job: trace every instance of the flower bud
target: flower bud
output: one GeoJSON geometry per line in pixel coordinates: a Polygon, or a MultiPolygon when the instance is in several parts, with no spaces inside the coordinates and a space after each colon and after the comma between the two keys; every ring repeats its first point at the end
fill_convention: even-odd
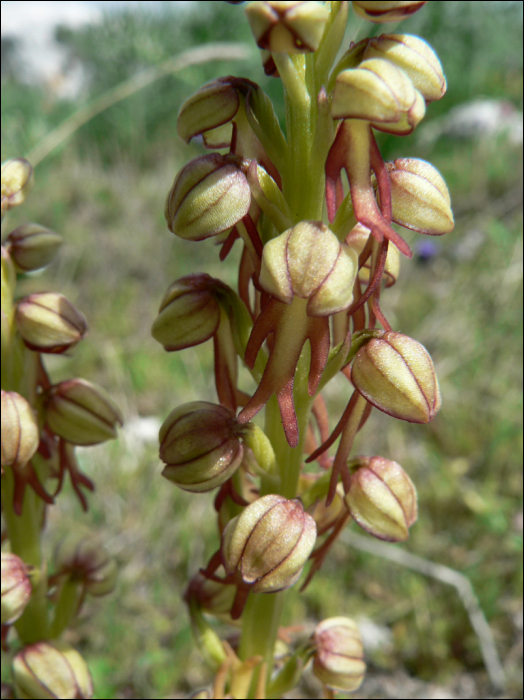
{"type": "Polygon", "coordinates": [[[302,504],[298,499],[288,500],[282,496],[270,494],[260,498],[245,508],[241,515],[229,522],[222,536],[222,556],[226,573],[231,574],[238,570],[244,582],[252,586],[253,592],[273,592],[285,589],[293,585],[298,579],[316,541],[316,526],[312,517],[304,511],[302,504]]]}
{"type": "Polygon", "coordinates": [[[217,154],[211,154],[191,160],[178,174],[168,195],[165,208],[165,216],[169,229],[181,238],[196,241],[205,239],[216,235],[231,228],[248,213],[251,202],[251,192],[246,178],[239,166],[239,159],[234,156],[224,156],[217,154]]]}
{"type": "Polygon", "coordinates": [[[237,89],[228,78],[218,78],[202,87],[184,102],[179,112],[177,123],[177,133],[187,144],[195,136],[216,128],[227,123],[233,119],[238,110],[240,102],[237,89]]]}
{"type": "Polygon", "coordinates": [[[264,245],[260,281],[261,286],[282,302],[290,305],[295,295],[308,300],[307,311],[308,316],[326,316],[350,307],[353,297],[353,287],[358,267],[358,257],[355,251],[340,242],[327,226],[320,222],[305,220],[264,245]]]}
{"type": "Polygon", "coordinates": [[[13,661],[13,675],[17,698],[22,698],[43,700],[59,698],[74,698],[78,699],[91,698],[93,694],[93,682],[86,663],[79,653],[67,643],[57,640],[51,641],[42,641],[25,647],[16,654],[13,661]]]}
{"type": "Polygon", "coordinates": [[[1,390],[1,466],[24,467],[36,452],[39,442],[39,431],[37,421],[32,408],[28,401],[16,392],[8,392],[1,390]]]}
{"type": "Polygon", "coordinates": [[[1,207],[2,215],[10,209],[23,203],[33,187],[34,181],[34,175],[32,166],[28,161],[22,158],[14,158],[4,162],[1,167],[1,207]]]}
{"type": "Polygon", "coordinates": [[[2,552],[1,557],[1,625],[11,625],[21,616],[30,598],[32,589],[30,580],[28,574],[28,568],[20,558],[16,554],[2,552]]]}
{"type": "Polygon", "coordinates": [[[417,496],[414,484],[400,465],[395,462],[378,456],[370,457],[358,457],[358,464],[352,471],[350,483],[344,500],[352,517],[362,528],[375,537],[390,541],[406,541],[409,536],[409,528],[417,521],[417,496]]]}
{"type": "Polygon", "coordinates": [[[366,47],[364,54],[364,59],[373,58],[384,58],[393,63],[404,71],[411,80],[414,86],[422,95],[427,102],[440,99],[446,92],[446,81],[441,64],[436,54],[426,41],[415,36],[402,34],[384,34],[370,40],[366,47]]]}
{"type": "Polygon", "coordinates": [[[39,269],[45,267],[51,262],[62,242],[62,238],[56,233],[44,227],[34,223],[28,223],[20,226],[10,233],[7,239],[10,243],[10,252],[13,259],[19,269],[23,271],[30,271],[39,269]]]}
{"type": "Polygon", "coordinates": [[[83,314],[61,294],[49,292],[50,293],[36,293],[22,299],[17,305],[16,316],[17,328],[25,343],[32,350],[49,353],[62,353],[76,345],[86,334],[88,329],[87,322],[83,314]]]}
{"type": "Polygon", "coordinates": [[[353,692],[359,688],[363,680],[366,669],[364,659],[363,645],[357,625],[352,619],[341,617],[333,617],[325,620],[318,624],[312,638],[312,643],[316,648],[313,664],[313,671],[316,677],[329,688],[345,692],[353,692]]]}
{"type": "Polygon", "coordinates": [[[311,514],[315,521],[319,534],[325,532],[335,524],[343,511],[343,500],[339,488],[336,489],[334,497],[329,506],[326,505],[326,499],[317,502],[311,512],[311,514]]]}
{"type": "Polygon", "coordinates": [[[305,53],[316,51],[320,44],[329,14],[329,9],[322,2],[285,2],[272,0],[267,2],[256,1],[250,3],[246,9],[247,18],[258,47],[273,52],[282,52],[290,54],[305,53]]]}
{"type": "Polygon", "coordinates": [[[351,375],[352,382],[359,393],[380,410],[402,420],[417,423],[426,423],[433,419],[441,405],[441,397],[435,370],[430,356],[424,346],[406,335],[396,332],[388,331],[369,340],[357,353],[352,366],[351,375]]]}
{"type": "Polygon", "coordinates": [[[116,426],[123,424],[122,416],[117,406],[103,389],[83,379],[71,379],[50,387],[45,397],[46,422],[54,433],[68,442],[77,445],[93,445],[116,437],[116,426]]]}
{"type": "Polygon", "coordinates": [[[117,564],[105,548],[87,537],[79,538],[74,535],[61,542],[55,551],[54,560],[57,574],[67,574],[72,580],[82,583],[86,592],[94,596],[101,596],[110,593],[115,588],[117,573],[117,564]]]}
{"type": "MultiPolygon", "coordinates": [[[[390,241],[386,258],[384,270],[384,276],[386,287],[390,287],[394,285],[398,277],[400,270],[400,253],[397,247],[390,241]]],[[[364,248],[368,240],[370,234],[370,230],[358,222],[354,228],[350,231],[346,239],[346,243],[360,255],[364,248]]],[[[361,282],[366,283],[369,281],[370,264],[370,258],[359,270],[359,278],[361,282]]]]}
{"type": "Polygon", "coordinates": [[[229,479],[241,464],[244,452],[244,448],[240,438],[243,428],[239,426],[234,413],[226,407],[201,401],[197,401],[180,406],[172,411],[161,426],[159,435],[160,445],[160,457],[166,465],[161,474],[184,490],[195,492],[204,492],[221,485],[229,479]]]}
{"type": "Polygon", "coordinates": [[[216,333],[220,320],[220,308],[212,289],[217,281],[206,274],[194,274],[175,281],[167,290],[161,303],[158,316],[152,325],[152,336],[168,351],[174,351],[195,346],[206,341],[216,333]]]}
{"type": "Polygon", "coordinates": [[[356,68],[342,71],[336,78],[331,110],[334,119],[361,119],[371,122],[375,128],[396,133],[410,133],[425,115],[425,105],[423,97],[415,88],[412,82],[405,72],[389,61],[379,58],[365,60],[356,68]]]}
{"type": "MultiPolygon", "coordinates": [[[[231,76],[219,78],[203,86],[193,95],[186,100],[180,110],[177,122],[177,133],[188,144],[194,136],[203,135],[206,142],[208,133],[213,137],[213,132],[228,124],[237,114],[240,104],[239,93],[246,93],[250,90],[258,87],[255,83],[245,78],[238,78],[231,76]]],[[[231,125],[228,132],[231,137],[231,125]]]]}
{"type": "MultiPolygon", "coordinates": [[[[198,572],[191,580],[184,597],[188,603],[196,601],[201,609],[209,614],[218,615],[226,615],[231,611],[236,593],[236,587],[231,584],[226,584],[207,578],[198,572]]],[[[215,573],[219,576],[224,573],[223,568],[219,566],[219,570],[215,573]]]]}
{"type": "Polygon", "coordinates": [[[352,1],[354,13],[359,17],[375,23],[398,22],[410,16],[420,9],[426,2],[426,0],[422,1],[407,0],[403,1],[367,1],[352,1]]]}
{"type": "Polygon", "coordinates": [[[442,235],[452,231],[454,227],[454,221],[451,206],[450,196],[445,182],[440,173],[429,163],[420,159],[408,158],[402,158],[387,164],[391,185],[392,217],[395,222],[406,228],[430,235],[442,235]]]}

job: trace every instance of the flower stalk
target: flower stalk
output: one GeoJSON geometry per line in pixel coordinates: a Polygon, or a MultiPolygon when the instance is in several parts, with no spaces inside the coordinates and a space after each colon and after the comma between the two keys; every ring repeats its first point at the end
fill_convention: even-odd
{"type": "MultiPolygon", "coordinates": [[[[243,249],[238,276],[238,293],[199,274],[173,282],[166,295],[152,333],[170,352],[213,338],[218,405],[204,404],[217,415],[227,410],[227,426],[212,429],[203,412],[192,412],[191,429],[202,444],[197,454],[176,445],[193,443],[171,426],[187,408],[175,409],[162,428],[160,454],[175,484],[195,492],[220,487],[216,502],[221,546],[200,573],[212,586],[228,587],[229,615],[242,624],[238,649],[227,647],[211,692],[251,698],[291,689],[309,660],[327,692],[358,689],[365,672],[362,643],[355,622],[340,617],[320,624],[312,639],[293,648],[284,662],[275,662],[274,653],[286,597],[310,561],[307,584],[348,522],[354,520],[376,538],[405,540],[417,516],[416,489],[399,464],[383,457],[352,457],[354,440],[374,407],[404,421],[429,422],[440,408],[440,394],[432,361],[424,346],[394,330],[380,306],[382,291],[397,282],[400,255],[411,258],[411,249],[392,223],[429,235],[447,233],[453,226],[449,195],[441,176],[431,165],[407,157],[385,164],[375,139],[374,129],[401,136],[412,133],[424,116],[427,104],[444,95],[446,83],[438,57],[423,40],[409,35],[385,34],[343,47],[350,2],[250,2],[245,10],[267,73],[282,83],[286,124],[281,128],[269,99],[251,78],[222,77],[203,87],[181,107],[177,129],[186,141],[201,135],[205,147],[218,152],[194,159],[177,174],[166,204],[167,227],[177,236],[195,241],[218,235],[223,260],[238,240],[243,249]],[[341,373],[356,387],[343,416],[330,418],[321,393],[329,381],[345,381],[341,373]],[[249,368],[257,385],[251,395],[239,382],[238,362],[249,368]]],[[[353,2],[354,13],[373,22],[397,22],[421,8],[424,2],[353,2]]],[[[213,613],[200,585],[191,584],[186,594],[193,622],[202,629],[202,612],[213,613]]]]}
{"type": "MultiPolygon", "coordinates": [[[[3,649],[8,650],[15,632],[19,650],[13,659],[12,676],[17,697],[93,697],[93,685],[86,663],[77,651],[59,639],[78,614],[86,592],[111,592],[115,580],[108,577],[106,587],[85,586],[79,573],[57,585],[57,573],[43,555],[43,540],[47,509],[54,504],[67,472],[83,508],[87,510],[87,500],[80,487],[93,490],[94,484],[79,469],[74,454],[75,446],[99,443],[116,436],[116,427],[122,424],[121,414],[111,398],[101,389],[82,379],[68,380],[53,386],[45,368],[45,355],[71,351],[87,334],[87,322],[82,313],[62,295],[54,292],[43,292],[20,298],[17,284],[20,274],[47,266],[58,250],[62,239],[55,233],[36,224],[24,224],[11,232],[2,243],[2,419],[1,432],[2,454],[2,510],[9,556],[17,558],[28,575],[27,598],[17,614],[2,620],[3,649]]],[[[25,159],[12,159],[2,165],[2,219],[12,207],[23,203],[33,180],[33,169],[25,159]]],[[[4,582],[8,588],[10,574],[2,557],[2,597],[4,606],[4,582]]]]}

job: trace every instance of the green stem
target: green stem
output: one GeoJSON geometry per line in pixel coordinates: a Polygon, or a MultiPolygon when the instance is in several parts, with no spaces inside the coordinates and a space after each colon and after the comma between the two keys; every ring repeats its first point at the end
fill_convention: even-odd
{"type": "MultiPolygon", "coordinates": [[[[283,195],[289,206],[294,225],[303,220],[322,220],[324,204],[325,176],[325,163],[331,140],[322,137],[322,132],[332,125],[326,98],[318,100],[318,79],[313,55],[290,55],[274,53],[273,57],[283,83],[286,114],[287,159],[281,171],[283,195]]],[[[306,433],[312,402],[307,390],[307,380],[311,350],[307,343],[300,356],[294,379],[294,398],[299,434],[299,442],[296,448],[291,448],[286,440],[276,397],[272,396],[265,407],[265,432],[273,447],[280,480],[279,493],[289,499],[296,498],[306,433]]],[[[267,664],[268,682],[273,669],[274,650],[287,591],[271,594],[250,594],[242,616],[242,631],[239,652],[242,661],[259,654],[267,664]]],[[[260,496],[275,492],[275,479],[261,478],[260,496]]],[[[256,683],[256,676],[251,685],[252,694],[256,683]]]]}
{"type": "Polygon", "coordinates": [[[82,601],[84,593],[82,583],[78,581],[67,579],[62,583],[58,599],[55,605],[54,615],[49,635],[51,639],[58,639],[67,628],[77,613],[82,601]]]}
{"type": "Polygon", "coordinates": [[[24,496],[22,513],[19,517],[13,511],[14,485],[14,478],[13,471],[7,467],[2,478],[2,506],[4,518],[12,552],[17,555],[28,565],[32,568],[31,580],[32,586],[32,594],[23,614],[15,624],[20,641],[26,645],[46,638],[48,633],[47,586],[47,574],[42,556],[40,541],[41,528],[43,520],[45,505],[37,495],[28,487],[24,496]]]}
{"type": "MultiPolygon", "coordinates": [[[[276,463],[280,472],[280,486],[279,493],[289,499],[296,498],[305,438],[312,400],[307,393],[307,375],[306,368],[309,362],[309,352],[302,352],[298,365],[295,380],[295,401],[299,431],[299,445],[292,449],[287,442],[282,426],[278,403],[274,395],[266,405],[266,420],[265,431],[275,450],[276,463]]],[[[242,661],[259,654],[267,662],[268,678],[272,671],[274,650],[287,591],[268,594],[250,594],[242,616],[242,633],[239,654],[242,661]]],[[[262,479],[261,488],[261,495],[268,493],[275,493],[274,483],[267,479],[262,479]]]]}

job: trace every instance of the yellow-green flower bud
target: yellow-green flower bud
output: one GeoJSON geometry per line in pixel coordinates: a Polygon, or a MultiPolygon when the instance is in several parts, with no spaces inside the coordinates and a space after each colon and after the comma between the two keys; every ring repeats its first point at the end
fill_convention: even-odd
{"type": "MultiPolygon", "coordinates": [[[[189,603],[196,602],[203,611],[215,615],[226,615],[231,611],[236,593],[236,587],[231,584],[227,584],[207,578],[198,572],[191,580],[185,594],[184,599],[189,603]]],[[[219,577],[225,573],[220,566],[216,573],[219,577]]]]}
{"type": "Polygon", "coordinates": [[[351,372],[351,378],[356,390],[371,403],[382,411],[400,419],[416,423],[426,423],[433,419],[442,404],[438,382],[432,360],[424,346],[406,335],[397,332],[387,331],[371,339],[356,353],[351,372]]]}
{"type": "Polygon", "coordinates": [[[123,424],[122,416],[117,406],[103,389],[83,379],[74,379],[61,382],[51,387],[47,392],[44,399],[46,421],[51,430],[66,441],[75,445],[92,445],[117,437],[116,427],[123,424]]]}
{"type": "Polygon", "coordinates": [[[62,238],[56,233],[38,224],[32,223],[28,223],[20,226],[11,232],[8,237],[10,253],[17,267],[22,271],[30,271],[39,269],[45,267],[51,262],[62,242],[62,238]]]}
{"type": "Polygon", "coordinates": [[[370,40],[364,52],[364,59],[375,58],[384,58],[393,63],[403,70],[411,80],[414,86],[422,95],[427,102],[438,100],[445,94],[447,85],[442,66],[434,50],[422,39],[416,36],[401,34],[384,34],[370,40]]]}
{"type": "Polygon", "coordinates": [[[165,216],[169,229],[181,238],[196,241],[211,237],[230,229],[248,213],[251,202],[251,192],[246,177],[239,166],[240,160],[235,156],[223,156],[216,153],[194,159],[186,165],[177,176],[167,198],[165,210],[165,216]]]}
{"type": "Polygon", "coordinates": [[[2,216],[10,209],[23,203],[33,187],[34,181],[34,175],[32,166],[28,161],[22,158],[14,158],[4,162],[1,166],[1,206],[2,216]]]}
{"type": "MultiPolygon", "coordinates": [[[[219,78],[203,86],[193,95],[186,100],[180,110],[177,122],[177,133],[188,144],[194,136],[204,135],[208,132],[212,132],[227,124],[234,118],[238,111],[240,104],[239,93],[247,93],[250,89],[259,87],[248,79],[229,76],[219,78]]],[[[231,126],[228,133],[231,135],[231,126]]]]}
{"type": "Polygon", "coordinates": [[[378,456],[368,458],[359,456],[357,466],[352,469],[350,484],[344,500],[352,517],[362,528],[375,537],[390,541],[406,541],[409,536],[409,528],[417,521],[417,496],[415,486],[407,474],[398,463],[378,456]]]}
{"type": "Polygon", "coordinates": [[[220,320],[220,308],[213,291],[213,287],[218,282],[206,274],[194,274],[175,281],[167,290],[161,303],[158,316],[152,325],[152,336],[168,351],[174,351],[189,347],[195,346],[206,341],[216,333],[220,320]]]}
{"type": "Polygon", "coordinates": [[[16,692],[16,697],[20,698],[40,700],[50,700],[62,698],[73,698],[78,699],[91,698],[93,694],[93,683],[87,664],[78,652],[68,644],[59,640],[39,642],[25,647],[16,654],[13,661],[13,676],[16,692]]]}
{"type": "Polygon", "coordinates": [[[430,235],[441,235],[453,231],[454,223],[449,192],[445,182],[438,170],[429,163],[420,159],[408,158],[402,158],[387,164],[391,185],[392,219],[397,223],[406,228],[430,235]]]}
{"type": "Polygon", "coordinates": [[[358,268],[358,257],[355,251],[340,242],[327,226],[318,221],[304,221],[273,239],[264,246],[260,279],[260,283],[263,288],[282,302],[290,305],[295,295],[308,300],[307,311],[308,316],[327,316],[347,308],[351,305],[353,298],[353,287],[358,268]]]}
{"type": "Polygon", "coordinates": [[[161,474],[184,490],[195,492],[208,491],[226,482],[240,466],[245,451],[240,437],[244,428],[239,425],[233,412],[226,407],[202,401],[198,401],[180,406],[172,411],[161,426],[159,435],[160,445],[160,457],[166,465],[161,474]]]}
{"type": "Polygon", "coordinates": [[[359,688],[363,680],[366,669],[362,640],[357,625],[352,619],[341,617],[334,617],[322,621],[316,628],[312,638],[312,644],[315,648],[313,667],[314,674],[323,684],[332,689],[344,692],[353,692],[359,688]]]}
{"type": "Polygon", "coordinates": [[[31,349],[39,352],[52,353],[62,353],[76,345],[86,334],[88,329],[87,322],[83,314],[61,294],[50,292],[48,293],[36,293],[22,299],[17,303],[16,318],[17,328],[25,343],[31,349]]]}
{"type": "Polygon", "coordinates": [[[359,17],[375,23],[398,22],[408,17],[416,12],[425,4],[427,0],[419,1],[414,0],[386,1],[367,1],[352,1],[354,13],[359,17]]]}
{"type": "Polygon", "coordinates": [[[304,511],[302,504],[298,499],[288,500],[282,496],[270,494],[260,498],[245,508],[242,514],[228,523],[222,537],[222,556],[226,573],[231,574],[238,570],[245,584],[251,585],[254,592],[273,592],[285,589],[293,585],[298,579],[316,541],[316,527],[314,519],[304,511]]]}
{"type": "MultiPolygon", "coordinates": [[[[388,248],[384,270],[384,278],[387,287],[393,286],[398,278],[400,270],[400,253],[397,247],[390,241],[388,248]]],[[[370,230],[358,222],[354,228],[350,231],[346,239],[346,243],[360,255],[364,248],[368,240],[370,234],[370,230]]],[[[369,282],[370,264],[370,259],[359,270],[359,278],[361,282],[365,283],[369,282]]]]}
{"type": "Polygon", "coordinates": [[[39,445],[39,431],[36,418],[31,406],[25,398],[15,392],[8,392],[1,390],[1,466],[24,467],[34,455],[39,445]]]}
{"type": "Polygon", "coordinates": [[[101,596],[109,593],[115,588],[117,573],[117,563],[105,548],[87,537],[79,538],[73,535],[60,543],[55,551],[54,559],[56,574],[66,574],[75,582],[82,583],[85,591],[94,596],[101,596]]]}
{"type": "Polygon", "coordinates": [[[20,558],[16,554],[2,552],[1,557],[1,625],[11,625],[21,616],[30,598],[32,589],[30,580],[28,574],[28,568],[20,558]]]}
{"type": "Polygon", "coordinates": [[[374,58],[363,61],[357,68],[342,71],[336,78],[331,109],[332,117],[338,119],[359,119],[371,122],[375,128],[396,133],[410,133],[425,115],[425,105],[423,97],[415,88],[412,82],[405,72],[389,61],[381,58],[374,58]]]}
{"type": "Polygon", "coordinates": [[[311,512],[311,514],[315,521],[319,534],[325,532],[336,523],[343,511],[343,499],[339,489],[337,488],[335,495],[329,506],[326,505],[326,499],[317,502],[311,512]]]}
{"type": "Polygon", "coordinates": [[[272,0],[267,2],[257,1],[250,3],[246,9],[247,18],[258,47],[273,52],[282,52],[290,54],[314,52],[319,46],[329,14],[329,9],[321,2],[289,2],[272,0]]]}
{"type": "Polygon", "coordinates": [[[177,133],[188,144],[194,136],[216,128],[231,121],[238,111],[240,102],[237,90],[227,78],[219,78],[201,87],[194,95],[193,95],[184,102],[179,112],[177,123],[177,133]]]}

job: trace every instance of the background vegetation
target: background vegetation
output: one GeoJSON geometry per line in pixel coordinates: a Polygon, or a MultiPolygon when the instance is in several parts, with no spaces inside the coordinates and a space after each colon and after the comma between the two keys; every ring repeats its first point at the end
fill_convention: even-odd
{"type": "MultiPolygon", "coordinates": [[[[176,277],[202,270],[234,284],[234,262],[221,266],[211,240],[195,245],[177,240],[167,231],[162,214],[165,196],[180,165],[200,151],[177,140],[176,117],[181,102],[207,79],[231,73],[254,78],[279,103],[279,83],[264,76],[254,48],[248,58],[241,63],[215,62],[162,78],[89,121],[36,166],[36,188],[26,204],[10,216],[6,233],[20,222],[33,220],[63,234],[65,242],[57,262],[42,275],[26,277],[24,293],[48,288],[64,293],[87,315],[92,333],[71,358],[48,358],[54,380],[80,375],[106,386],[125,412],[128,422],[117,442],[81,451],[82,466],[98,485],[85,515],[71,494],[49,511],[46,546],[50,552],[61,536],[73,529],[94,531],[120,562],[117,592],[107,598],[89,601],[69,638],[91,664],[98,698],[183,697],[209,681],[209,675],[193,643],[181,595],[188,579],[217,547],[211,494],[197,497],[179,491],[161,478],[154,437],[143,436],[178,403],[214,398],[209,345],[167,355],[148,333],[164,290],[176,277]]],[[[420,519],[403,549],[468,576],[490,623],[507,676],[506,697],[522,697],[522,397],[522,145],[503,132],[449,138],[445,133],[451,108],[479,97],[505,101],[507,113],[522,111],[522,3],[516,3],[431,2],[398,30],[427,38],[441,58],[450,84],[445,100],[430,106],[425,122],[412,138],[383,138],[385,157],[418,156],[434,162],[449,183],[456,217],[456,230],[446,238],[430,240],[412,236],[417,259],[403,265],[399,282],[384,297],[383,306],[394,327],[426,344],[436,362],[444,400],[443,410],[430,426],[412,426],[375,413],[358,440],[359,451],[397,459],[411,475],[420,493],[420,519]]],[[[476,636],[454,588],[341,541],[305,594],[295,600],[287,622],[309,624],[340,613],[360,620],[365,635],[370,672],[357,697],[487,697],[491,692],[476,636]]],[[[2,159],[29,154],[49,132],[107,90],[193,46],[213,41],[251,41],[242,10],[226,3],[204,2],[186,12],[168,2],[157,13],[143,9],[107,14],[99,25],[57,32],[57,39],[68,49],[68,67],[82,65],[87,82],[75,101],[57,99],[49,87],[24,83],[15,44],[2,46],[2,159]]],[[[348,400],[349,386],[342,377],[329,396],[335,417],[348,400]]],[[[299,697],[318,697],[319,685],[308,675],[299,697]]]]}

